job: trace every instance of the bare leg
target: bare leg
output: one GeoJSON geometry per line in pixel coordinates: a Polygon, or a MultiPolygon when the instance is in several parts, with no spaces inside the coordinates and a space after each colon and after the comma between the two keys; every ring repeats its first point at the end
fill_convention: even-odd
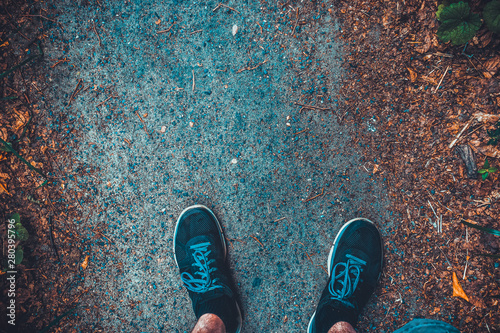
{"type": "Polygon", "coordinates": [[[225,333],[226,331],[225,326],[222,320],[216,315],[207,313],[201,316],[198,321],[192,332],[193,333],[225,333]]]}
{"type": "Polygon", "coordinates": [[[356,332],[353,327],[349,323],[341,321],[333,325],[328,332],[329,333],[356,333],[356,332]]]}

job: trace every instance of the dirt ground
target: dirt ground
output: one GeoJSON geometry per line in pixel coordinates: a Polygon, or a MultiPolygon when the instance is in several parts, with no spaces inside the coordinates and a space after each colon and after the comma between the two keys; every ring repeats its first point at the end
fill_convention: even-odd
{"type": "MultiPolygon", "coordinates": [[[[435,18],[438,3],[422,1],[357,1],[314,4],[290,2],[274,4],[292,30],[292,36],[315,36],[308,27],[318,14],[327,11],[338,20],[337,34],[342,50],[342,77],[336,78],[341,88],[323,93],[305,93],[300,101],[305,105],[317,105],[328,96],[334,110],[307,109],[302,112],[333,117],[340,128],[348,130],[352,139],[345,148],[362,152],[358,167],[365,170],[370,180],[380,183],[389,196],[388,213],[394,222],[383,230],[385,245],[385,267],[381,283],[358,325],[361,332],[390,332],[414,318],[429,318],[445,320],[464,332],[500,332],[499,286],[500,272],[499,259],[483,256],[500,254],[499,237],[465,226],[462,221],[500,230],[498,203],[500,198],[499,173],[491,173],[485,181],[475,174],[468,176],[468,169],[458,151],[467,145],[475,152],[474,163],[479,170],[487,157],[491,166],[500,166],[498,146],[487,145],[489,138],[487,130],[493,131],[500,104],[499,83],[499,38],[483,28],[467,47],[442,44],[435,36],[438,24],[435,18]],[[453,295],[452,277],[454,272],[469,301],[453,295]]],[[[20,267],[17,284],[18,327],[21,332],[41,331],[66,332],[76,325],[81,325],[83,314],[91,314],[96,321],[102,320],[98,304],[92,301],[94,291],[85,280],[88,262],[87,255],[100,246],[106,250],[110,233],[102,222],[94,224],[90,238],[74,222],[85,223],[93,218],[85,205],[96,192],[91,181],[99,174],[92,164],[77,163],[72,127],[64,127],[74,122],[71,117],[41,105],[50,93],[49,71],[60,70],[69,60],[63,57],[43,60],[41,55],[1,80],[2,113],[0,117],[0,136],[47,177],[29,169],[12,153],[4,152],[0,161],[0,218],[6,222],[10,213],[18,212],[31,237],[23,244],[26,259],[20,267]],[[65,188],[73,176],[66,176],[67,170],[86,178],[91,185],[83,191],[75,187],[65,188]]],[[[1,73],[40,51],[59,23],[56,8],[30,1],[25,3],[6,2],[1,14],[1,73]]],[[[284,312],[268,320],[298,330],[308,318],[284,312]]],[[[302,254],[303,262],[311,262],[310,271],[321,270],[322,259],[310,248],[302,254]]],[[[69,86],[63,102],[74,103],[80,88],[69,86]]],[[[128,310],[142,313],[140,301],[128,300],[128,310]]],[[[5,304],[6,280],[2,279],[2,309],[5,304]]],[[[80,1],[78,5],[102,6],[101,2],[80,1]]],[[[311,198],[320,193],[320,186],[309,188],[311,198]]],[[[123,267],[117,261],[114,273],[119,274],[123,267]]],[[[272,7],[267,3],[261,2],[262,11],[272,7]]],[[[471,7],[478,11],[482,4],[474,2],[471,7]]],[[[310,56],[311,60],[320,59],[311,49],[310,56]]],[[[3,315],[0,323],[4,331],[6,319],[3,315]]],[[[362,212],[361,206],[346,215],[362,212]]],[[[6,225],[2,224],[2,235],[6,235],[6,225]]],[[[238,254],[239,240],[233,240],[238,254]]],[[[260,284],[255,276],[250,282],[260,284]]]]}

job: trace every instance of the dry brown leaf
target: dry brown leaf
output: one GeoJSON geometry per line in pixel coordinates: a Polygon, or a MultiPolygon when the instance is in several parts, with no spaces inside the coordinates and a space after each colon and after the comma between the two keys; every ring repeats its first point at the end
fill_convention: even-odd
{"type": "Polygon", "coordinates": [[[409,68],[406,69],[409,71],[410,75],[410,80],[413,84],[416,81],[417,77],[417,73],[413,70],[409,68]]]}
{"type": "Polygon", "coordinates": [[[477,149],[480,153],[484,155],[492,158],[496,158],[500,157],[500,152],[497,147],[490,145],[484,145],[486,146],[481,146],[477,147],[477,149]]]}
{"type": "Polygon", "coordinates": [[[500,56],[497,55],[496,57],[490,59],[484,63],[484,69],[483,74],[485,78],[489,79],[493,77],[497,72],[500,67],[500,56]]]}
{"type": "Polygon", "coordinates": [[[415,49],[416,49],[417,52],[422,53],[426,53],[430,48],[432,44],[432,40],[430,34],[430,32],[426,32],[425,35],[423,43],[419,44],[415,44],[417,45],[415,49]]]}
{"type": "Polygon", "coordinates": [[[384,17],[382,17],[382,23],[384,26],[384,28],[388,29],[391,22],[391,20],[389,16],[390,15],[384,15],[384,17]]]}
{"type": "Polygon", "coordinates": [[[11,196],[12,196],[8,191],[6,187],[6,183],[1,183],[0,181],[0,193],[4,192],[11,196]]]}
{"type": "Polygon", "coordinates": [[[469,302],[469,299],[467,295],[466,295],[459,282],[457,276],[455,272],[452,273],[453,287],[453,292],[452,296],[455,297],[460,297],[464,299],[469,302]]]}
{"type": "Polygon", "coordinates": [[[489,157],[494,158],[500,157],[500,152],[497,146],[488,145],[479,140],[471,140],[470,142],[472,146],[471,146],[476,153],[480,153],[484,155],[489,157]]]}
{"type": "Polygon", "coordinates": [[[475,112],[473,115],[474,118],[479,122],[496,122],[500,119],[500,115],[487,114],[482,112],[475,112]]]}
{"type": "Polygon", "coordinates": [[[478,38],[478,44],[477,44],[479,48],[483,48],[487,46],[491,41],[492,40],[493,34],[491,31],[486,31],[482,33],[481,33],[477,36],[478,38]]]}
{"type": "Polygon", "coordinates": [[[87,255],[81,265],[82,269],[86,269],[88,265],[89,261],[89,256],[87,255]]]}
{"type": "Polygon", "coordinates": [[[494,190],[490,193],[490,196],[494,199],[500,199],[500,191],[494,190]]]}
{"type": "Polygon", "coordinates": [[[27,122],[29,118],[29,116],[28,112],[23,110],[19,110],[14,108],[14,113],[16,116],[15,122],[14,123],[12,127],[13,128],[13,132],[17,133],[19,131],[24,127],[27,122]]]}
{"type": "Polygon", "coordinates": [[[5,141],[7,141],[7,129],[5,128],[0,128],[0,138],[5,141]]]}
{"type": "Polygon", "coordinates": [[[432,85],[437,85],[438,83],[438,81],[434,78],[423,75],[421,77],[424,81],[434,84],[432,85]]]}

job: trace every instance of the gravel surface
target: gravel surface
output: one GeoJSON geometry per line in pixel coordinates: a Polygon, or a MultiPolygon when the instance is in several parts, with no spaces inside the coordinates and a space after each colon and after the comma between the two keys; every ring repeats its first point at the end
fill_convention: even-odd
{"type": "MultiPolygon", "coordinates": [[[[336,232],[346,220],[360,216],[369,217],[381,227],[392,223],[384,187],[372,178],[373,161],[362,161],[350,139],[357,131],[342,125],[342,115],[336,113],[336,88],[341,79],[342,46],[337,40],[337,33],[341,28],[329,11],[330,3],[305,4],[278,6],[266,3],[233,2],[221,7],[215,2],[96,1],[92,4],[83,1],[57,1],[53,4],[60,14],[44,47],[48,81],[53,83],[42,104],[63,121],[50,125],[67,132],[66,143],[72,145],[75,175],[63,180],[66,187],[81,190],[82,215],[90,218],[76,221],[80,235],[87,239],[89,260],[84,287],[90,289],[79,309],[77,329],[138,332],[187,332],[196,324],[189,298],[181,282],[172,253],[172,241],[176,218],[185,207],[197,203],[211,207],[222,223],[228,239],[230,260],[239,288],[244,316],[243,332],[304,332],[328,277],[325,271],[327,255],[336,232]],[[65,58],[69,60],[52,68],[53,60],[65,58]],[[302,110],[295,102],[317,108],[302,110]]],[[[376,132],[376,123],[368,127],[376,132]]]]}

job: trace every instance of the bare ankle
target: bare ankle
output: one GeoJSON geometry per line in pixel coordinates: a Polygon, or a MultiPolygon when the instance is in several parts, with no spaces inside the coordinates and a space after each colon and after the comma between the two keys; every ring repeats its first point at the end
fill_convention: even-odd
{"type": "Polygon", "coordinates": [[[333,325],[328,332],[329,333],[356,333],[356,332],[352,326],[352,325],[347,322],[340,321],[333,325]]]}
{"type": "Polygon", "coordinates": [[[199,318],[197,323],[192,332],[193,333],[225,333],[226,331],[225,326],[222,320],[216,315],[207,313],[203,315],[199,318]]]}

